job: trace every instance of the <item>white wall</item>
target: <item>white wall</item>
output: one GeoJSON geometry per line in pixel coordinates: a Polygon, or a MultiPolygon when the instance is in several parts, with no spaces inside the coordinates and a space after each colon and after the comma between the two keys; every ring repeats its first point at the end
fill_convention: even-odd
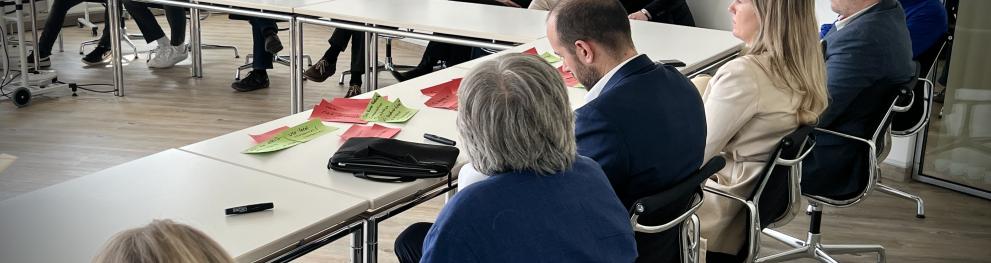
{"type": "MultiPolygon", "coordinates": [[[[697,26],[702,27],[723,30],[732,30],[732,25],[731,16],[728,11],[728,7],[732,0],[689,0],[688,2],[693,13],[697,26]]],[[[911,164],[913,157],[915,141],[914,137],[909,138],[893,138],[891,151],[888,157],[884,162],[895,166],[904,168],[911,164]]],[[[819,24],[832,23],[838,15],[830,9],[830,0],[816,0],[816,14],[819,24]]]]}

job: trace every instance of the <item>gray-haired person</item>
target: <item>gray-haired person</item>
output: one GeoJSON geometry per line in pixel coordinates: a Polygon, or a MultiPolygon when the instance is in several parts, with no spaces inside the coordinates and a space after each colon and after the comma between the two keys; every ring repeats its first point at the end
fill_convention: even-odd
{"type": "Polygon", "coordinates": [[[524,262],[539,260],[545,262],[632,262],[637,256],[633,233],[626,211],[611,188],[603,171],[595,161],[577,154],[574,132],[574,114],[569,105],[566,88],[556,70],[537,56],[510,54],[480,64],[468,73],[459,90],[458,129],[470,161],[478,171],[492,176],[463,189],[443,208],[434,224],[418,223],[409,227],[397,237],[395,250],[400,262],[524,262]]]}

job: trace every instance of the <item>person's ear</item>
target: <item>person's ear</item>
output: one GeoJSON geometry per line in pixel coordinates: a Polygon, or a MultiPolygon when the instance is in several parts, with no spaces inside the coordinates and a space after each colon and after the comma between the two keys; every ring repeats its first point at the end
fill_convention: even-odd
{"type": "Polygon", "coordinates": [[[574,43],[575,47],[575,54],[577,59],[584,64],[592,64],[595,58],[595,54],[591,43],[583,40],[578,40],[574,43]]]}

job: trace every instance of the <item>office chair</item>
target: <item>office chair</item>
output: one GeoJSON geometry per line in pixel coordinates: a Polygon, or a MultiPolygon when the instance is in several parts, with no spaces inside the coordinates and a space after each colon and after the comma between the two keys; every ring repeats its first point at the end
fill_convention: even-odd
{"type": "MultiPolygon", "coordinates": [[[[936,45],[936,55],[926,58],[931,51],[924,52],[920,61],[916,63],[918,81],[911,91],[913,99],[906,112],[894,112],[892,116],[891,131],[891,135],[895,137],[910,137],[915,135],[924,128],[928,126],[934,102],[934,86],[936,58],[943,48],[946,42],[936,45]]],[[[878,187],[879,191],[898,197],[914,201],[917,205],[916,218],[925,218],[924,201],[922,198],[881,183],[881,178],[879,178],[878,187]]]]}
{"type": "Polygon", "coordinates": [[[737,255],[748,263],[753,262],[759,253],[760,239],[760,234],[763,229],[784,226],[794,218],[792,208],[799,205],[801,194],[800,190],[801,162],[814,149],[815,141],[810,136],[813,126],[803,125],[780,140],[774,151],[770,154],[773,158],[766,161],[754,190],[747,197],[739,197],[721,190],[703,186],[705,192],[742,203],[747,210],[749,220],[748,224],[746,244],[737,255]]]}
{"type": "MultiPolygon", "coordinates": [[[[385,39],[385,59],[384,63],[377,62],[376,68],[377,68],[379,72],[386,70],[391,71],[405,70],[409,70],[415,68],[415,66],[407,65],[403,65],[395,64],[392,53],[392,41],[395,39],[402,39],[403,37],[388,35],[384,35],[380,34],[379,37],[385,39]]],[[[342,72],[338,84],[343,86],[345,79],[345,77],[352,74],[352,70],[347,70],[342,72]]],[[[358,44],[364,44],[363,42],[358,44]]]]}
{"type": "MultiPolygon", "coordinates": [[[[630,221],[640,244],[641,239],[653,234],[673,234],[667,230],[677,229],[678,241],[682,262],[699,262],[699,256],[700,240],[699,219],[694,213],[702,205],[702,183],[725,166],[725,159],[717,156],[709,161],[692,175],[670,188],[653,195],[639,199],[632,205],[630,221]]],[[[640,250],[640,261],[649,256],[648,251],[640,250]]]]}
{"type": "MultiPolygon", "coordinates": [[[[141,34],[128,34],[127,29],[125,25],[122,20],[121,25],[121,35],[120,37],[124,44],[128,45],[132,50],[134,55],[134,59],[136,60],[140,57],[138,56],[139,52],[130,37],[141,37],[141,34]]],[[[99,38],[95,39],[81,42],[79,48],[79,54],[84,56],[84,49],[86,46],[95,45],[99,44],[99,38]]],[[[123,20],[126,15],[126,12],[123,12],[123,7],[121,7],[121,19],[123,20]]],[[[106,9],[107,8],[107,4],[105,2],[100,4],[106,9]]],[[[105,21],[105,27],[110,25],[109,21],[105,21]]],[[[94,37],[97,29],[93,27],[94,37]]]]}
{"type": "Polygon", "coordinates": [[[807,211],[811,218],[807,239],[803,241],[789,236],[771,229],[762,229],[765,234],[793,248],[794,249],[766,257],[760,258],[755,262],[779,262],[801,258],[812,258],[820,261],[833,263],[838,262],[829,255],[832,254],[878,253],[878,262],[885,262],[885,253],[882,245],[827,245],[821,243],[821,224],[823,207],[827,206],[843,208],[852,206],[864,200],[878,184],[880,173],[878,155],[881,151],[877,144],[883,142],[884,133],[890,128],[891,116],[894,112],[906,112],[911,105],[912,95],[911,89],[915,86],[916,80],[914,79],[906,83],[899,85],[889,105],[881,115],[872,136],[868,139],[816,127],[816,131],[852,141],[863,145],[866,152],[867,166],[866,182],[861,186],[860,191],[851,196],[820,196],[808,194],[803,191],[803,196],[808,200],[809,204],[807,211]]]}

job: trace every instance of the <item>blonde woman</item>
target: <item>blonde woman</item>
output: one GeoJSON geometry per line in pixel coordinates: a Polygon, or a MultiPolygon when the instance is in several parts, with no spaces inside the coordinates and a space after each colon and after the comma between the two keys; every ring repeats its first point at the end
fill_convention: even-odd
{"type": "Polygon", "coordinates": [[[93,263],[171,263],[194,262],[229,263],[235,262],[216,242],[200,231],[187,225],[176,223],[170,220],[155,220],[148,225],[143,227],[127,230],[117,234],[106,244],[103,251],[93,259],[93,263]]]}
{"type": "MultiPolygon", "coordinates": [[[[707,186],[745,197],[756,187],[757,177],[779,140],[802,124],[814,124],[827,105],[827,94],[824,63],[818,42],[813,0],[734,0],[728,9],[733,17],[733,35],[747,44],[744,54],[721,67],[702,90],[706,116],[707,130],[705,158],[709,159],[723,152],[728,165],[706,182],[707,186]]],[[[707,259],[711,262],[725,262],[736,257],[745,241],[746,212],[738,202],[707,194],[698,214],[701,220],[702,237],[706,239],[707,259]]]]}

